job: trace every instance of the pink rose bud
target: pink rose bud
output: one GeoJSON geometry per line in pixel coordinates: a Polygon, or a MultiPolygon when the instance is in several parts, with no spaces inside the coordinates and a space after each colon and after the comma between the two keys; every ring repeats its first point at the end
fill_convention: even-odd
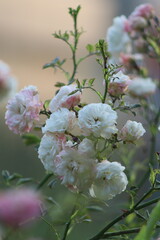
{"type": "Polygon", "coordinates": [[[80,103],[81,97],[81,92],[77,89],[76,85],[67,85],[69,86],[64,86],[60,88],[59,92],[57,94],[51,101],[49,107],[51,112],[57,111],[60,108],[67,108],[69,109],[75,106],[80,103]],[[71,94],[72,93],[74,94],[71,94]]]}
{"type": "Polygon", "coordinates": [[[145,131],[146,132],[141,123],[139,123],[135,121],[128,120],[121,130],[120,133],[120,138],[124,141],[128,142],[132,142],[132,143],[134,142],[144,135],[145,131]]]}
{"type": "Polygon", "coordinates": [[[146,19],[140,16],[135,16],[137,17],[131,17],[130,19],[130,23],[132,30],[141,30],[145,28],[145,26],[146,28],[148,24],[146,20],[146,19]]]}
{"type": "Polygon", "coordinates": [[[143,5],[139,5],[138,8],[137,6],[131,15],[132,16],[138,16],[148,19],[152,17],[153,17],[153,16],[155,13],[155,11],[152,5],[150,4],[141,4],[143,5]]]}
{"type": "Polygon", "coordinates": [[[118,97],[126,93],[128,86],[128,84],[130,80],[128,76],[122,73],[122,71],[119,71],[117,74],[113,75],[113,76],[108,86],[108,91],[110,95],[114,97],[118,97]]]}
{"type": "Polygon", "coordinates": [[[5,115],[6,123],[11,131],[12,131],[16,134],[22,134],[28,132],[30,132],[33,126],[35,120],[39,121],[39,113],[42,106],[42,104],[39,99],[39,95],[36,87],[34,86],[29,86],[23,89],[18,93],[10,100],[9,101],[7,105],[7,110],[5,115]]]}
{"type": "Polygon", "coordinates": [[[27,189],[26,188],[22,189],[14,189],[6,191],[0,193],[0,221],[3,223],[15,228],[19,227],[24,224],[26,224],[30,221],[40,216],[41,214],[41,206],[40,208],[41,203],[41,199],[39,194],[31,189],[27,189]]]}

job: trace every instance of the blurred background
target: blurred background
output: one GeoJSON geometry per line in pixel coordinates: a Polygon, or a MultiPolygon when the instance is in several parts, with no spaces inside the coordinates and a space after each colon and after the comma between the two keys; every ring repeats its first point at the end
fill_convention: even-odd
{"type": "MultiPolygon", "coordinates": [[[[35,85],[38,87],[40,94],[42,100],[52,98],[55,92],[54,83],[64,81],[64,77],[62,73],[58,71],[56,73],[51,69],[42,70],[42,66],[56,57],[60,57],[60,59],[66,58],[70,59],[71,55],[70,51],[62,41],[53,38],[52,33],[59,30],[71,30],[73,26],[72,20],[68,13],[68,7],[76,8],[80,4],[82,8],[79,15],[78,26],[83,28],[85,32],[81,37],[78,51],[79,57],[86,54],[85,46],[89,43],[94,44],[101,38],[105,38],[107,29],[112,23],[113,18],[123,14],[127,16],[131,13],[136,6],[143,3],[150,2],[157,8],[160,0],[153,0],[149,1],[137,0],[132,1],[126,0],[63,0],[47,0],[43,1],[37,0],[0,0],[0,59],[9,64],[12,70],[12,74],[17,78],[18,84],[18,90],[28,85],[35,85]]],[[[38,180],[42,178],[44,174],[44,170],[42,165],[38,159],[36,151],[31,147],[26,147],[20,137],[10,132],[4,122],[5,102],[0,104],[0,160],[1,158],[0,170],[7,169],[11,172],[19,172],[25,177],[34,177],[38,180]]],[[[80,67],[77,76],[79,79],[88,78],[98,78],[98,83],[101,87],[102,79],[101,70],[93,57],[85,61],[80,67]]],[[[86,101],[94,101],[94,96],[87,94],[86,101]]],[[[71,61],[65,65],[68,70],[72,70],[71,61]]]]}

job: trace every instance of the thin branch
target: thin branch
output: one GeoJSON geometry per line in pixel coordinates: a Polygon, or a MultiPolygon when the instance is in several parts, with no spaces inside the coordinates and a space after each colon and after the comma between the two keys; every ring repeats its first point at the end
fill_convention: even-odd
{"type": "Polygon", "coordinates": [[[50,174],[47,174],[37,186],[36,189],[38,190],[48,181],[51,176],[53,176],[53,173],[48,173],[50,174]]]}

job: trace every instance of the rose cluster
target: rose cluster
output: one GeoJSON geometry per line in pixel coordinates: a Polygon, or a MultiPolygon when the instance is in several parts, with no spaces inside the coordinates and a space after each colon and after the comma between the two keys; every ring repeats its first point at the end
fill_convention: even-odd
{"type": "MultiPolygon", "coordinates": [[[[133,143],[143,135],[145,131],[141,123],[129,120],[120,131],[117,127],[117,112],[109,104],[103,103],[93,103],[86,105],[80,103],[82,92],[74,84],[61,87],[59,91],[56,95],[50,102],[48,112],[48,117],[42,128],[43,135],[38,150],[38,155],[45,169],[50,172],[54,173],[62,183],[72,191],[81,192],[88,192],[92,196],[107,200],[112,198],[126,189],[128,181],[124,171],[126,168],[116,161],[111,162],[107,158],[109,150],[114,145],[118,145],[124,142],[133,143]]],[[[39,120],[39,115],[42,107],[36,87],[32,86],[28,86],[15,95],[9,102],[7,106],[6,119],[6,123],[14,133],[19,134],[30,132],[34,124],[34,121],[39,120]]],[[[130,79],[120,71],[113,75],[110,81],[108,91],[111,96],[119,96],[123,94],[127,91],[130,79]]]]}
{"type": "MultiPolygon", "coordinates": [[[[47,120],[45,125],[42,129],[43,134],[38,151],[38,155],[46,170],[55,174],[60,179],[61,183],[68,187],[71,190],[81,192],[89,191],[92,196],[108,200],[125,190],[128,182],[124,170],[126,168],[119,163],[107,160],[107,155],[108,145],[112,144],[113,142],[117,144],[120,142],[134,142],[142,136],[145,132],[142,124],[134,121],[128,121],[120,131],[117,129],[117,113],[109,104],[101,103],[93,103],[83,106],[80,104],[81,94],[80,90],[75,91],[76,85],[62,86],[58,93],[51,101],[49,107],[51,114],[47,120]]],[[[122,89],[126,89],[126,85],[122,82],[122,89]]],[[[128,80],[126,75],[126,81],[128,80]]]]}

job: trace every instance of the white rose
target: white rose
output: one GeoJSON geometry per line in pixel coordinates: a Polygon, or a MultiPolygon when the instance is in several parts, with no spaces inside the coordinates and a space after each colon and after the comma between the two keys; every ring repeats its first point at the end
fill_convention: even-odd
{"type": "Polygon", "coordinates": [[[118,130],[117,129],[115,125],[116,124],[117,114],[108,104],[96,103],[91,103],[93,104],[89,104],[79,111],[79,117],[78,115],[79,125],[82,130],[85,136],[90,136],[88,135],[92,134],[97,137],[101,137],[100,136],[108,139],[112,136],[110,135],[117,133],[118,130]]]}
{"type": "Polygon", "coordinates": [[[62,108],[56,111],[57,112],[52,113],[49,119],[47,119],[45,127],[42,128],[42,132],[44,133],[48,132],[57,133],[64,133],[65,131],[69,131],[73,129],[73,128],[76,123],[76,117],[74,112],[70,111],[66,108],[62,108]]]}
{"type": "Polygon", "coordinates": [[[58,138],[52,134],[48,133],[42,137],[38,151],[38,156],[43,164],[45,169],[48,171],[53,171],[54,169],[54,161],[56,156],[62,149],[62,142],[58,140],[58,138]]]}
{"type": "Polygon", "coordinates": [[[128,87],[128,89],[131,95],[135,97],[147,97],[149,95],[153,94],[156,90],[156,85],[152,80],[151,78],[135,78],[135,79],[131,81],[128,87]]]}
{"type": "Polygon", "coordinates": [[[54,173],[59,176],[62,181],[62,184],[66,185],[69,188],[73,190],[74,189],[78,190],[83,191],[87,189],[91,186],[95,173],[95,168],[96,160],[91,158],[87,154],[80,152],[77,150],[73,148],[66,148],[66,149],[62,151],[57,155],[55,163],[55,169],[54,173]]]}
{"type": "Polygon", "coordinates": [[[138,139],[142,136],[143,136],[145,132],[146,132],[141,123],[139,123],[135,121],[128,120],[122,129],[121,128],[120,134],[120,138],[125,141],[132,142],[136,141],[138,139]]]}
{"type": "Polygon", "coordinates": [[[130,47],[131,49],[131,41],[127,32],[125,32],[125,23],[127,20],[127,19],[124,15],[114,18],[113,23],[113,25],[108,29],[106,39],[108,43],[108,50],[112,55],[113,58],[118,58],[121,51],[122,52],[127,52],[127,53],[131,52],[130,47]]]}
{"type": "Polygon", "coordinates": [[[90,156],[95,156],[96,152],[94,146],[94,142],[89,139],[85,138],[84,138],[80,144],[79,144],[78,148],[79,152],[88,154],[90,156]]]}
{"type": "Polygon", "coordinates": [[[123,167],[120,163],[116,162],[110,162],[106,160],[105,160],[100,163],[97,164],[96,172],[96,177],[91,189],[90,190],[90,194],[94,197],[95,197],[106,200],[112,199],[115,196],[125,190],[128,183],[127,177],[126,176],[123,171],[124,171],[125,167],[123,167]]]}

